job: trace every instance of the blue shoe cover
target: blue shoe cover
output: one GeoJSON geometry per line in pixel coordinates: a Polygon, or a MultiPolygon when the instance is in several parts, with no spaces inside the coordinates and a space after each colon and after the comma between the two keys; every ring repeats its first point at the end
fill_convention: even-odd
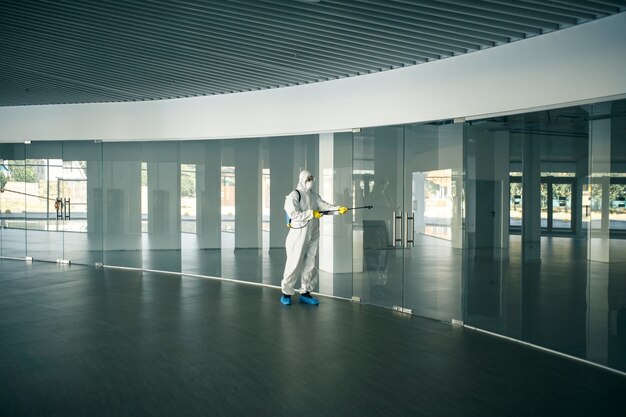
{"type": "Polygon", "coordinates": [[[286,305],[291,305],[291,297],[287,297],[283,295],[280,299],[281,304],[286,305]]]}
{"type": "Polygon", "coordinates": [[[309,295],[309,296],[302,294],[299,298],[300,303],[312,305],[318,305],[319,303],[319,301],[315,298],[309,295]]]}

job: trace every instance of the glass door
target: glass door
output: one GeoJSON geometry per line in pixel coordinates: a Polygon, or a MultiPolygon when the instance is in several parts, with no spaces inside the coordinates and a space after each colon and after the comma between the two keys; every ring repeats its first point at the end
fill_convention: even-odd
{"type": "Polygon", "coordinates": [[[573,218],[577,207],[573,203],[573,197],[575,194],[575,183],[574,179],[553,177],[543,177],[541,184],[541,226],[544,233],[550,234],[555,233],[559,234],[566,233],[573,233],[575,230],[573,218]]]}
{"type": "Polygon", "coordinates": [[[403,226],[405,231],[403,237],[404,292],[403,307],[416,315],[446,321],[453,319],[462,320],[461,298],[462,282],[462,240],[463,124],[425,124],[405,126],[404,173],[405,177],[403,226]]]}
{"type": "Polygon", "coordinates": [[[561,232],[572,232],[572,197],[573,183],[551,183],[552,192],[551,223],[551,230],[561,232]]]}
{"type": "Polygon", "coordinates": [[[356,206],[372,206],[372,208],[353,211],[354,254],[353,277],[354,294],[363,302],[435,319],[446,320],[461,318],[462,253],[462,150],[463,136],[462,125],[427,124],[365,129],[354,135],[353,185],[356,206]]]}
{"type": "Polygon", "coordinates": [[[354,207],[372,206],[371,209],[353,210],[353,294],[363,302],[390,308],[402,308],[404,298],[403,247],[406,235],[404,216],[405,211],[404,202],[404,130],[402,126],[364,129],[353,136],[353,175],[354,207]]]}

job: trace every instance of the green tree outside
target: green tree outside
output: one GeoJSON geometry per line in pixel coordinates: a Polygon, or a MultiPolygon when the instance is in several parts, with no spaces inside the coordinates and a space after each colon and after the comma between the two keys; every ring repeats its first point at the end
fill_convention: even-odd
{"type": "Polygon", "coordinates": [[[12,173],[12,178],[11,176],[12,181],[17,182],[35,183],[39,181],[39,177],[35,170],[31,167],[27,166],[22,166],[10,164],[9,167],[12,173]]]}

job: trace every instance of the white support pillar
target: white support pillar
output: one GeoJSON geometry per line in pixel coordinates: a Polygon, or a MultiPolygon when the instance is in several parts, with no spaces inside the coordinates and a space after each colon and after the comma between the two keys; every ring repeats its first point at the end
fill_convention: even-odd
{"type": "Polygon", "coordinates": [[[593,362],[606,365],[608,364],[608,340],[610,332],[609,327],[610,308],[609,307],[609,264],[597,262],[588,262],[587,281],[587,327],[586,331],[587,351],[587,359],[593,362]]]}
{"type": "Polygon", "coordinates": [[[576,161],[576,206],[572,211],[577,211],[578,213],[575,221],[576,231],[578,238],[585,236],[586,232],[583,227],[584,221],[588,221],[590,207],[589,206],[590,200],[588,192],[583,193],[583,189],[586,184],[588,184],[588,164],[589,166],[588,158],[584,158],[576,161]]]}
{"type": "Polygon", "coordinates": [[[156,250],[171,249],[176,250],[180,249],[181,236],[180,200],[180,166],[178,162],[170,161],[166,162],[147,162],[148,186],[148,231],[150,250],[156,250]]]}
{"type": "Polygon", "coordinates": [[[503,132],[495,132],[494,137],[494,177],[497,181],[499,186],[498,197],[496,204],[495,210],[498,215],[494,239],[498,244],[499,249],[503,249],[497,253],[503,258],[508,259],[510,214],[510,150],[509,152],[510,134],[507,130],[503,132]]]}
{"type": "MultiPolygon", "coordinates": [[[[316,183],[318,193],[326,201],[330,203],[349,205],[352,174],[352,139],[350,134],[320,134],[319,145],[319,165],[316,183]]],[[[320,227],[319,266],[320,270],[333,273],[351,273],[353,268],[351,223],[349,214],[344,216],[326,216],[321,219],[320,227]]],[[[332,288],[325,290],[332,294],[332,288]]]]}
{"type": "MultiPolygon", "coordinates": [[[[138,251],[142,250],[141,237],[141,145],[124,143],[104,143],[103,148],[103,176],[102,180],[103,194],[103,238],[105,251],[117,251],[134,250],[138,251]]],[[[106,255],[104,262],[107,263],[106,255]]]]}
{"type": "Polygon", "coordinates": [[[262,174],[260,152],[260,141],[256,139],[242,139],[234,142],[235,157],[235,249],[262,248],[262,236],[261,232],[262,222],[262,174]]]}
{"type": "Polygon", "coordinates": [[[196,165],[196,228],[198,249],[218,249],[221,245],[221,145],[220,141],[209,141],[201,144],[202,148],[198,150],[199,154],[203,156],[202,161],[196,165]]]}
{"type": "Polygon", "coordinates": [[[426,229],[425,226],[425,183],[427,174],[422,172],[412,172],[412,178],[413,190],[412,192],[413,198],[417,204],[416,205],[414,214],[415,218],[415,234],[424,234],[426,229]]]}
{"type": "Polygon", "coordinates": [[[476,248],[482,250],[478,255],[498,258],[509,255],[504,249],[508,248],[509,172],[509,154],[508,135],[506,136],[484,132],[482,137],[475,144],[476,148],[475,155],[476,188],[475,201],[476,210],[473,214],[475,221],[476,248]]]}
{"type": "MultiPolygon", "coordinates": [[[[448,168],[451,169],[452,205],[451,233],[451,242],[453,248],[462,248],[463,236],[462,199],[463,175],[463,123],[453,124],[440,126],[438,130],[438,168],[444,169],[448,168]]],[[[508,143],[507,141],[506,159],[508,162],[508,143]]]]}
{"type": "Polygon", "coordinates": [[[590,122],[589,169],[592,206],[588,242],[588,259],[592,261],[610,262],[609,207],[609,193],[611,166],[611,119],[594,120],[590,122]]]}
{"type": "Polygon", "coordinates": [[[284,250],[286,237],[288,232],[286,225],[285,214],[284,210],[285,196],[295,189],[299,172],[294,166],[294,142],[292,138],[276,138],[269,141],[270,193],[270,249],[275,248],[280,248],[284,250]]]}
{"type": "Polygon", "coordinates": [[[103,177],[102,173],[103,165],[101,160],[91,160],[86,162],[87,186],[87,232],[90,248],[93,244],[102,249],[103,219],[104,206],[103,193],[103,177]]]}
{"type": "Polygon", "coordinates": [[[525,262],[541,262],[541,174],[540,151],[540,143],[538,138],[531,135],[527,135],[523,137],[522,188],[523,197],[522,210],[522,255],[525,262]]]}

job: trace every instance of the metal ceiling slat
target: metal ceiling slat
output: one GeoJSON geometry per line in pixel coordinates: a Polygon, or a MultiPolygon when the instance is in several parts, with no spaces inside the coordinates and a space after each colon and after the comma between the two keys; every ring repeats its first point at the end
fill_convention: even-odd
{"type": "MultiPolygon", "coordinates": [[[[367,65],[371,68],[382,67],[386,67],[394,65],[400,66],[406,63],[399,59],[375,60],[365,57],[361,54],[351,52],[352,56],[348,57],[339,53],[331,51],[325,51],[309,46],[305,46],[307,50],[306,54],[316,57],[316,59],[327,58],[317,62],[324,62],[326,59],[336,63],[367,65]]],[[[234,46],[238,44],[247,47],[251,47],[255,50],[267,49],[267,45],[256,39],[248,40],[238,39],[229,33],[228,38],[223,40],[231,41],[234,46]]],[[[205,38],[222,40],[214,34],[204,31],[202,33],[196,32],[195,34],[200,35],[205,38]]],[[[285,45],[285,42],[279,40],[277,44],[285,45]]],[[[285,55],[289,56],[290,52],[286,51],[285,55]]],[[[272,45],[276,45],[277,41],[273,41],[272,45]]],[[[300,65],[296,61],[294,65],[300,65]]],[[[274,51],[269,49],[270,53],[274,51]]]]}
{"type": "Polygon", "coordinates": [[[466,37],[462,39],[454,38],[447,36],[442,36],[434,30],[429,32],[419,28],[419,26],[407,24],[401,17],[397,16],[392,19],[380,14],[374,18],[370,15],[353,9],[348,12],[344,9],[325,5],[323,10],[323,14],[347,23],[360,27],[367,27],[396,35],[406,36],[410,36],[420,40],[429,42],[446,47],[452,47],[475,50],[480,49],[480,41],[466,37]]]}
{"type": "Polygon", "coordinates": [[[477,7],[466,5],[471,1],[459,3],[454,0],[437,0],[436,2],[431,0],[420,0],[420,5],[426,7],[430,7],[434,8],[472,16],[490,19],[494,21],[507,22],[524,26],[531,28],[541,28],[553,30],[558,30],[559,24],[549,20],[539,19],[498,11],[490,11],[475,8],[477,7]]]}
{"type": "Polygon", "coordinates": [[[622,0],[591,0],[591,3],[601,5],[614,7],[622,11],[626,8],[626,2],[622,0]]]}
{"type": "MultiPolygon", "coordinates": [[[[272,36],[283,36],[287,38],[296,38],[301,39],[309,37],[309,45],[315,45],[319,40],[327,44],[333,42],[340,44],[343,49],[349,48],[348,54],[352,51],[359,51],[364,54],[371,53],[377,54],[381,56],[385,55],[403,57],[407,60],[415,60],[425,62],[429,59],[437,59],[442,55],[422,51],[415,48],[411,50],[403,46],[397,45],[391,46],[390,43],[382,43],[379,41],[370,41],[366,44],[362,42],[362,39],[355,35],[349,34],[350,38],[340,38],[333,36],[333,32],[329,31],[305,32],[300,28],[293,29],[301,29],[296,32],[290,30],[292,29],[283,23],[283,33],[271,31],[272,36]]],[[[265,28],[263,34],[267,33],[268,28],[271,28],[271,23],[262,22],[256,21],[255,27],[259,27],[261,22],[265,28]]],[[[336,31],[337,36],[346,36],[345,32],[336,31]]]]}
{"type": "Polygon", "coordinates": [[[434,1],[420,1],[417,6],[409,0],[393,0],[397,3],[415,7],[421,13],[429,15],[439,15],[452,22],[456,21],[474,23],[492,27],[518,31],[526,34],[534,35],[538,35],[542,33],[540,27],[521,22],[511,19],[499,19],[493,16],[485,16],[474,11],[470,13],[467,9],[463,12],[459,11],[459,7],[443,3],[439,3],[434,1]]]}
{"type": "MultiPolygon", "coordinates": [[[[343,54],[353,54],[361,56],[375,56],[381,59],[386,59],[405,63],[409,61],[416,61],[415,55],[408,57],[409,53],[401,52],[391,53],[388,49],[384,49],[368,45],[365,47],[359,43],[342,41],[341,44],[337,42],[331,43],[337,39],[328,36],[322,37],[320,32],[315,40],[293,31],[289,31],[289,37],[285,39],[284,23],[281,28],[283,33],[276,30],[266,29],[261,32],[248,29],[248,26],[244,27],[235,27],[207,15],[202,17],[202,23],[210,26],[213,31],[217,27],[222,31],[234,34],[239,33],[244,33],[250,36],[260,39],[271,39],[271,41],[296,46],[300,44],[289,43],[288,39],[296,39],[300,42],[304,41],[308,48],[316,47],[318,50],[321,43],[325,49],[321,49],[343,54]]],[[[189,16],[187,22],[191,19],[195,20],[201,17],[189,16]]]]}
{"type": "MultiPolygon", "coordinates": [[[[351,31],[355,33],[367,35],[368,32],[375,36],[381,36],[390,37],[393,39],[404,39],[408,42],[417,43],[425,47],[432,48],[434,52],[439,49],[444,51],[449,50],[459,53],[464,53],[467,48],[442,43],[420,38],[415,35],[404,32],[388,27],[364,22],[351,18],[342,18],[335,16],[330,13],[322,13],[320,12],[313,16],[307,16],[307,18],[333,25],[343,25],[351,31]]],[[[249,5],[247,9],[255,11],[255,15],[260,12],[271,13],[272,9],[263,0],[259,0],[252,5],[249,5]]],[[[297,8],[295,8],[298,4],[285,3],[281,12],[281,17],[285,17],[289,16],[298,18],[297,8]]],[[[219,7],[223,8],[228,7],[234,2],[240,2],[243,0],[231,0],[227,3],[221,3],[219,7]]]]}
{"type": "MultiPolygon", "coordinates": [[[[271,78],[273,77],[268,77],[265,79],[257,77],[250,71],[243,74],[243,79],[247,82],[242,85],[243,88],[250,89],[254,89],[254,84],[247,84],[256,80],[257,83],[266,81],[269,86],[274,86],[284,84],[284,79],[282,82],[271,78]]],[[[212,69],[205,69],[205,72],[211,74],[211,81],[216,84],[224,88],[229,85],[228,82],[233,82],[232,77],[230,80],[219,75],[219,73],[215,73],[212,69]],[[216,80],[220,80],[221,78],[227,84],[214,82],[216,80]]],[[[142,77],[139,81],[143,81],[152,68],[148,67],[148,69],[142,69],[142,77]]],[[[189,72],[185,72],[183,75],[185,78],[184,83],[188,86],[191,78],[189,72]]],[[[194,80],[200,83],[200,85],[207,82],[207,80],[194,76],[194,80]]],[[[110,63],[115,63],[116,61],[108,56],[103,60],[110,63]]],[[[39,60],[46,64],[46,68],[49,68],[55,65],[46,62],[39,58],[39,60]]],[[[109,67],[107,71],[107,75],[116,70],[116,67],[109,67]]],[[[175,71],[181,69],[172,65],[168,65],[172,68],[168,68],[168,70],[175,71]]],[[[230,73],[243,73],[241,68],[236,71],[230,71],[230,73]]],[[[81,67],[81,72],[85,72],[87,70],[83,67],[81,67]]],[[[195,93],[204,92],[201,90],[196,90],[195,93]]],[[[299,80],[292,80],[293,84],[299,80]]],[[[54,63],[54,57],[50,58],[54,63]]],[[[135,73],[135,70],[130,73],[135,73]]],[[[35,48],[31,48],[33,51],[35,48]]],[[[18,59],[14,57],[13,59],[18,59]]]]}
{"type": "Polygon", "coordinates": [[[468,35],[461,35],[451,32],[447,32],[434,28],[422,28],[421,25],[417,25],[410,19],[404,16],[397,14],[390,14],[382,10],[374,11],[371,8],[367,9],[359,8],[357,4],[348,8],[342,5],[336,6],[336,2],[325,5],[325,10],[333,10],[337,16],[350,15],[366,23],[378,21],[389,27],[395,27],[407,32],[411,32],[420,36],[428,36],[428,39],[445,44],[476,50],[483,46],[494,46],[494,41],[483,37],[479,37],[468,35]]]}
{"type": "MultiPolygon", "coordinates": [[[[107,59],[111,60],[113,55],[119,52],[117,49],[113,48],[108,48],[108,54],[107,59]]],[[[141,53],[138,53],[133,56],[133,60],[137,60],[141,61],[143,58],[141,53]]],[[[181,56],[180,59],[181,64],[179,64],[184,66],[185,59],[185,56],[181,56]]],[[[142,48],[147,49],[151,48],[150,47],[150,46],[142,46],[142,48]]],[[[215,63],[206,62],[205,65],[210,65],[215,63]]],[[[67,42],[71,42],[75,40],[67,39],[67,42]]],[[[99,51],[94,51],[94,53],[99,53],[99,51]]],[[[146,61],[146,63],[150,63],[150,61],[146,61]]],[[[67,44],[65,46],[67,49],[67,44]]],[[[80,48],[77,49],[80,50],[80,48]]]]}
{"type": "Polygon", "coordinates": [[[504,2],[490,2],[483,0],[439,0],[447,3],[469,7],[480,10],[487,11],[493,11],[496,13],[501,13],[514,16],[520,16],[524,18],[536,19],[539,22],[556,23],[560,25],[575,25],[578,21],[573,18],[559,14],[539,11],[538,9],[533,9],[531,10],[511,5],[504,2]]]}
{"type": "Polygon", "coordinates": [[[320,69],[326,68],[331,71],[340,71],[346,74],[365,73],[395,66],[402,66],[404,63],[400,60],[378,60],[377,62],[372,60],[365,60],[357,56],[343,57],[337,54],[330,53],[325,55],[311,49],[304,55],[301,50],[297,57],[292,56],[291,51],[285,51],[284,54],[278,53],[260,43],[256,40],[251,41],[233,38],[232,36],[228,39],[223,40],[213,34],[202,34],[202,40],[211,39],[213,48],[217,43],[225,46],[229,44],[225,40],[231,42],[232,49],[252,55],[262,53],[268,59],[272,58],[275,62],[284,61],[282,65],[291,65],[298,68],[308,65],[312,65],[320,69]]]}
{"type": "Polygon", "coordinates": [[[503,43],[508,42],[509,37],[480,31],[472,28],[464,28],[457,26],[442,24],[435,21],[421,18],[417,14],[404,10],[393,8],[389,2],[382,3],[375,1],[371,2],[348,0],[335,0],[325,7],[340,7],[345,10],[357,9],[365,12],[374,18],[378,15],[385,15],[390,19],[401,19],[407,24],[427,29],[433,30],[441,36],[447,36],[455,39],[456,36],[471,38],[475,43],[492,42],[490,43],[498,42],[503,43]]]}
{"type": "MultiPolygon", "coordinates": [[[[120,61],[110,55],[108,55],[102,58],[105,64],[107,62],[112,63],[120,62],[120,61]]],[[[167,62],[168,70],[173,71],[180,71],[182,67],[178,64],[174,64],[168,63],[167,62]]],[[[255,81],[255,77],[252,73],[252,71],[245,75],[249,76],[248,81],[255,81]]],[[[270,82],[271,85],[284,84],[275,80],[274,78],[273,82],[270,82]]],[[[188,70],[184,75],[185,77],[190,78],[188,70]]],[[[37,47],[31,47],[30,50],[31,51],[37,50],[37,47]]],[[[46,50],[50,47],[42,46],[41,49],[46,50]]],[[[51,59],[55,59],[58,60],[58,57],[53,56],[51,59]]],[[[141,58],[135,57],[135,60],[141,60],[141,58]]],[[[203,71],[210,71],[208,68],[203,71]]],[[[142,75],[145,76],[145,69],[142,75]]],[[[95,51],[96,55],[100,51],[95,51]]],[[[149,66],[147,70],[152,70],[149,66]]],[[[299,80],[293,79],[294,82],[299,80]]],[[[167,66],[163,65],[163,69],[167,66]]],[[[150,64],[147,61],[146,64],[150,64]]],[[[196,79],[200,79],[197,76],[196,79]]],[[[108,72],[110,72],[110,67],[108,72]]],[[[121,62],[124,62],[123,59],[121,62]]]]}
{"type": "Polygon", "coordinates": [[[290,34],[289,38],[282,38],[272,33],[266,32],[261,35],[257,31],[240,28],[236,30],[227,25],[223,25],[219,22],[206,19],[211,25],[213,30],[217,30],[220,33],[224,32],[234,35],[238,32],[257,39],[262,42],[264,38],[276,43],[291,48],[296,51],[300,48],[312,49],[316,49],[321,52],[327,52],[346,56],[350,54],[360,57],[374,57],[379,60],[390,62],[394,61],[414,64],[418,61],[426,62],[427,58],[412,56],[408,54],[391,53],[379,48],[371,48],[368,50],[362,47],[352,47],[348,50],[338,47],[327,40],[317,39],[313,42],[298,34],[290,34]]]}
{"type": "MultiPolygon", "coordinates": [[[[20,69],[20,80],[29,80],[33,79],[38,82],[35,87],[30,87],[28,92],[23,93],[27,96],[36,93],[39,85],[44,85],[46,93],[57,91],[59,89],[51,89],[50,86],[60,86],[62,93],[66,94],[69,87],[80,92],[82,88],[92,97],[96,94],[104,94],[105,92],[96,92],[91,88],[87,89],[82,85],[78,85],[73,83],[69,83],[65,80],[61,80],[52,77],[48,77],[46,73],[33,75],[28,69],[24,71],[20,69]]],[[[106,92],[106,96],[111,100],[126,100],[129,94],[114,94],[110,92],[106,92]]],[[[31,81],[28,85],[32,85],[31,81]]]]}
{"type": "MultiPolygon", "coordinates": [[[[113,37],[117,36],[117,32],[113,30],[110,32],[110,36],[113,37]]],[[[280,67],[280,69],[272,68],[274,70],[280,71],[284,71],[287,67],[280,67]]],[[[319,65],[316,67],[310,67],[315,70],[319,71],[320,67],[319,65]]],[[[203,54],[210,54],[213,52],[202,51],[203,54]]],[[[299,67],[300,68],[307,66],[301,63],[299,67]]],[[[77,33],[75,37],[80,38],[80,33],[77,33]]],[[[137,51],[136,53],[141,53],[141,51],[137,51]]],[[[64,33],[68,33],[67,29],[64,33]]],[[[273,67],[277,67],[274,64],[273,67]]],[[[175,45],[173,46],[177,46],[179,45],[175,45]]]]}
{"type": "MultiPolygon", "coordinates": [[[[126,33],[126,36],[133,39],[151,42],[157,41],[171,47],[181,48],[191,50],[194,54],[199,53],[205,54],[208,53],[205,49],[190,46],[190,42],[197,43],[198,41],[192,38],[187,43],[173,42],[166,42],[162,39],[167,35],[163,35],[159,38],[147,36],[141,37],[136,35],[140,31],[136,25],[134,25],[132,33],[126,33]]],[[[285,71],[288,67],[276,65],[271,62],[255,61],[254,64],[262,64],[276,71],[285,71]]],[[[115,27],[105,27],[100,30],[112,37],[122,33],[124,29],[122,25],[119,30],[115,30],[115,27]]],[[[230,58],[249,63],[250,59],[245,57],[241,57],[230,55],[230,58]]],[[[338,69],[326,68],[329,74],[338,69]]],[[[291,70],[295,73],[302,72],[298,69],[291,70]]],[[[301,63],[299,68],[306,67],[306,65],[301,63]]],[[[311,68],[311,70],[315,69],[319,71],[321,67],[311,68]]],[[[118,20],[124,21],[123,17],[118,17],[118,20]]],[[[142,30],[142,34],[150,34],[142,30]]],[[[222,54],[227,53],[222,51],[222,54]]]]}
{"type": "Polygon", "coordinates": [[[324,22],[305,22],[292,16],[281,15],[282,19],[278,19],[274,14],[266,12],[257,13],[241,12],[234,4],[235,8],[225,9],[224,4],[220,4],[220,9],[212,8],[211,15],[222,18],[229,22],[247,25],[262,26],[266,30],[270,30],[277,35],[287,36],[296,31],[304,36],[309,36],[313,40],[320,36],[341,44],[346,43],[346,37],[350,37],[350,42],[359,44],[361,48],[369,48],[371,44],[384,48],[390,51],[403,50],[408,53],[425,55],[429,53],[429,57],[438,59],[440,55],[452,55],[447,51],[438,50],[433,53],[429,51],[433,48],[419,50],[413,40],[396,39],[389,36],[382,38],[378,38],[362,33],[356,33],[344,28],[339,28],[324,22]]]}
{"type": "MultiPolygon", "coordinates": [[[[230,73],[241,73],[241,67],[237,70],[233,71],[231,66],[227,65],[223,68],[225,73],[227,71],[230,73]]],[[[286,82],[276,82],[275,80],[272,82],[268,82],[268,86],[277,86],[284,85],[286,82]]],[[[254,80],[255,77],[249,73],[243,75],[245,76],[242,78],[247,81],[254,80]]],[[[294,83],[304,82],[309,81],[304,79],[300,79],[298,80],[294,80],[294,83]]],[[[246,86],[245,89],[249,90],[252,86],[246,86]]],[[[189,78],[188,74],[185,74],[185,78],[189,78]]],[[[213,67],[217,66],[214,63],[213,67]]],[[[206,71],[211,72],[211,69],[206,71]]],[[[213,77],[217,77],[214,74],[213,77]]],[[[106,58],[109,60],[111,58],[106,58]]],[[[145,75],[145,71],[143,74],[145,75]]]]}
{"type": "MultiPolygon", "coordinates": [[[[318,37],[322,37],[331,41],[341,44],[347,43],[352,45],[358,41],[361,48],[369,49],[371,45],[377,45],[390,51],[399,51],[402,53],[415,53],[415,49],[412,42],[404,42],[401,40],[395,40],[395,42],[385,41],[384,39],[366,38],[367,43],[364,43],[364,38],[347,30],[329,25],[319,25],[305,24],[301,20],[295,21],[284,19],[278,19],[272,14],[267,14],[263,16],[255,15],[245,15],[238,13],[240,10],[226,12],[222,11],[219,13],[213,8],[211,11],[211,16],[218,16],[230,22],[235,22],[258,27],[263,27],[265,31],[269,29],[278,36],[291,36],[296,30],[301,36],[318,37]],[[400,43],[407,46],[399,46],[400,43]]],[[[183,3],[179,2],[175,3],[180,9],[183,3]]],[[[170,7],[172,3],[163,3],[170,7]]],[[[195,10],[197,13],[197,7],[189,10],[195,10]]],[[[438,57],[433,54],[433,58],[438,57]]]]}
{"type": "Polygon", "coordinates": [[[604,5],[586,0],[547,0],[548,3],[557,3],[562,5],[566,7],[575,7],[579,9],[593,11],[601,11],[604,13],[610,13],[610,14],[618,12],[619,10],[618,8],[611,6],[604,5]]]}
{"type": "MultiPolygon", "coordinates": [[[[330,55],[326,55],[310,50],[309,55],[315,58],[314,65],[325,65],[326,61],[332,61],[338,69],[340,64],[348,64],[362,72],[368,72],[377,68],[386,67],[393,65],[403,65],[399,59],[394,62],[385,62],[369,60],[366,61],[358,57],[354,57],[349,61],[336,54],[334,56],[330,55]],[[362,66],[360,70],[358,65],[362,66]]],[[[275,54],[273,50],[268,48],[258,41],[254,41],[249,45],[242,41],[232,37],[228,41],[233,42],[233,47],[236,44],[245,51],[259,52],[265,49],[268,58],[275,54]]],[[[202,36],[211,39],[215,42],[221,43],[222,41],[214,36],[205,32],[202,36]]],[[[280,59],[291,58],[286,53],[284,57],[277,53],[274,58],[280,59]]],[[[300,61],[292,63],[298,67],[304,63],[300,61]]],[[[351,73],[349,67],[344,67],[343,71],[347,73],[351,73]]]]}
{"type": "MultiPolygon", "coordinates": [[[[415,50],[432,53],[434,58],[441,56],[450,56],[451,52],[447,49],[433,47],[422,44],[418,44],[408,36],[392,36],[386,33],[378,31],[371,31],[368,33],[367,28],[358,30],[334,25],[326,20],[319,20],[314,23],[314,27],[320,30],[332,31],[341,36],[348,36],[353,39],[359,41],[365,45],[365,42],[374,42],[385,43],[391,46],[399,44],[415,50]]],[[[273,23],[279,27],[285,23],[285,20],[291,18],[289,22],[297,27],[308,26],[304,21],[297,19],[297,14],[282,15],[282,21],[277,19],[269,10],[260,8],[255,4],[255,13],[238,13],[232,10],[224,10],[225,4],[220,3],[220,8],[219,12],[213,11],[214,14],[220,14],[226,17],[239,20],[248,21],[253,23],[259,20],[273,23]]],[[[459,48],[459,53],[463,50],[459,48]]]]}
{"type": "MultiPolygon", "coordinates": [[[[251,21],[254,22],[254,20],[251,21]]],[[[437,56],[436,56],[437,58],[439,57],[437,56]]],[[[435,57],[434,55],[433,57],[435,57]]],[[[356,38],[356,37],[355,36],[355,38],[356,38]]]]}
{"type": "MultiPolygon", "coordinates": [[[[127,95],[132,95],[139,99],[145,99],[145,93],[140,94],[136,93],[138,86],[140,92],[144,92],[150,89],[157,89],[164,92],[168,95],[188,96],[190,95],[207,94],[216,91],[222,91],[227,88],[232,89],[233,79],[226,79],[225,82],[219,82],[220,78],[219,75],[212,75],[210,80],[198,80],[191,83],[187,76],[183,85],[172,85],[172,82],[163,80],[157,83],[151,82],[146,82],[148,77],[154,79],[154,77],[149,76],[147,72],[143,69],[141,78],[134,78],[132,82],[117,78],[103,80],[101,77],[99,81],[105,81],[107,85],[123,88],[127,95]]],[[[46,74],[55,75],[72,76],[71,78],[82,82],[81,77],[89,76],[84,69],[80,71],[66,72],[66,67],[62,64],[57,65],[54,62],[48,63],[42,68],[46,74]]],[[[241,88],[249,91],[255,85],[240,85],[241,88]]],[[[113,75],[118,71],[114,68],[109,67],[108,71],[113,75]]],[[[32,65],[26,65],[22,64],[20,68],[32,68],[32,65]]],[[[21,62],[16,60],[17,64],[21,62]]]]}
{"type": "MultiPolygon", "coordinates": [[[[427,19],[448,27],[458,27],[465,30],[470,30],[485,34],[485,36],[491,35],[502,36],[512,39],[524,39],[526,31],[514,25],[503,27],[504,25],[494,26],[491,21],[488,25],[484,22],[469,21],[466,16],[442,12],[435,9],[431,9],[419,8],[419,4],[411,4],[392,2],[384,2],[384,7],[401,11],[409,16],[414,15],[418,16],[418,20],[427,19]]],[[[359,3],[378,5],[380,4],[379,0],[358,0],[359,3]]],[[[352,0],[332,0],[335,1],[349,2],[352,0]]]]}
{"type": "Polygon", "coordinates": [[[541,0],[533,2],[533,0],[481,0],[488,3],[495,4],[502,4],[532,10],[542,10],[548,12],[570,17],[577,20],[591,20],[597,17],[595,14],[587,12],[574,10],[560,6],[558,6],[547,4],[545,0],[541,0]]]}

